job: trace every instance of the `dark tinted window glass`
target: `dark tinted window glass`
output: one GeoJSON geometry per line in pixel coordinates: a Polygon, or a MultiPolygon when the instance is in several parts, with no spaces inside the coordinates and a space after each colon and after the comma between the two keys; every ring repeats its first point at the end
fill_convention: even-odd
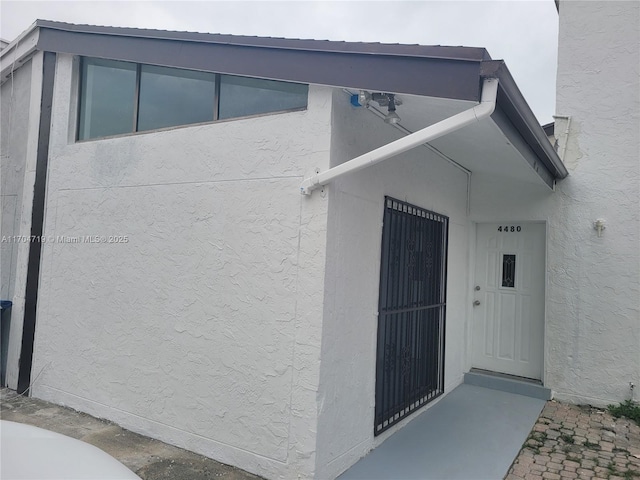
{"type": "Polygon", "coordinates": [[[136,64],[126,62],[91,59],[84,59],[82,67],[81,106],[79,124],[79,140],[133,132],[134,124],[134,108],[136,81],[136,64]]]}
{"type": "Polygon", "coordinates": [[[141,131],[173,126],[212,121],[214,109],[215,81],[215,75],[210,73],[146,65],[141,65],[138,130],[141,131]]]}
{"type": "Polygon", "coordinates": [[[502,287],[506,287],[515,288],[515,277],[516,259],[515,255],[504,254],[503,257],[503,268],[502,283],[502,287]]]}
{"type": "Polygon", "coordinates": [[[307,107],[308,85],[260,79],[221,75],[219,118],[223,119],[272,112],[297,108],[307,107]]]}

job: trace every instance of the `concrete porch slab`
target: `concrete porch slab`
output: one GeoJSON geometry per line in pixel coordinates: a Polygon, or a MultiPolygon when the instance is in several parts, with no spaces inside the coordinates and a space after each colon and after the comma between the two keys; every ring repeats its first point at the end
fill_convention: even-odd
{"type": "Polygon", "coordinates": [[[540,399],[472,385],[464,384],[459,386],[435,405],[427,410],[340,476],[339,480],[430,480],[498,480],[504,477],[536,421],[546,402],[540,399]]]}

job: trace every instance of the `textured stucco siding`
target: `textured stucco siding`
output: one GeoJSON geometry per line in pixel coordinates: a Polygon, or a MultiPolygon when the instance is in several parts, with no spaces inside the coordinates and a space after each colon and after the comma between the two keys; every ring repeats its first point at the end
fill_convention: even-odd
{"type": "Polygon", "coordinates": [[[548,379],[558,398],[598,404],[617,402],[629,397],[629,382],[640,385],[640,56],[640,4],[636,2],[561,2],[556,113],[572,117],[565,161],[571,169],[571,176],[559,186],[558,205],[553,214],[555,230],[550,247],[551,300],[549,306],[548,379]],[[598,217],[606,220],[606,229],[599,239],[592,224],[598,217]]]}
{"type": "MultiPolygon", "coordinates": [[[[22,196],[26,167],[26,160],[28,140],[28,129],[30,110],[30,94],[32,65],[30,61],[15,71],[12,77],[0,87],[1,107],[0,115],[1,133],[0,147],[2,160],[0,167],[2,214],[1,236],[15,236],[20,223],[22,196]]],[[[14,291],[15,272],[17,249],[17,244],[6,239],[0,245],[0,249],[2,258],[0,267],[2,272],[0,291],[0,298],[5,299],[12,299],[14,291]]]]}
{"type": "Polygon", "coordinates": [[[33,373],[34,395],[114,420],[124,426],[270,478],[309,478],[314,469],[324,277],[327,199],[321,196],[305,198],[299,194],[299,184],[315,167],[326,168],[329,163],[331,90],[311,86],[308,110],[79,143],[73,142],[75,76],[73,58],[61,54],[57,64],[45,231],[48,236],[65,237],[44,246],[33,373]],[[82,236],[126,236],[126,243],[68,243],[66,239],[82,236]]]}
{"type": "MultiPolygon", "coordinates": [[[[447,392],[461,382],[463,372],[468,248],[468,224],[466,216],[466,175],[422,146],[394,158],[339,179],[317,195],[329,197],[328,242],[324,318],[322,336],[322,356],[319,407],[317,479],[334,478],[420,413],[415,414],[378,437],[373,436],[375,395],[377,315],[382,228],[385,194],[451,217],[449,243],[445,386],[447,392]]],[[[337,90],[334,95],[331,164],[336,165],[399,138],[403,135],[364,109],[350,106],[349,97],[337,90]]]]}
{"type": "Polygon", "coordinates": [[[630,398],[629,382],[640,384],[640,150],[639,19],[638,2],[567,2],[560,4],[559,56],[555,136],[558,140],[558,150],[571,174],[558,183],[553,193],[531,186],[515,184],[484,175],[473,175],[471,218],[476,221],[543,221],[547,223],[547,245],[545,363],[544,382],[558,399],[603,406],[630,398]],[[592,223],[601,217],[606,223],[606,229],[599,238],[592,223]],[[568,121],[561,116],[571,116],[568,139],[564,136],[568,121]]]}
{"type": "Polygon", "coordinates": [[[0,297],[4,300],[10,300],[14,303],[10,313],[10,331],[8,345],[7,370],[6,382],[12,388],[17,388],[18,365],[20,354],[24,309],[24,301],[26,282],[26,267],[30,243],[26,240],[31,233],[31,217],[39,125],[42,70],[42,54],[35,54],[33,58],[14,71],[12,77],[2,84],[0,93],[1,99],[1,140],[0,195],[2,211],[0,233],[5,239],[0,245],[0,297]]]}

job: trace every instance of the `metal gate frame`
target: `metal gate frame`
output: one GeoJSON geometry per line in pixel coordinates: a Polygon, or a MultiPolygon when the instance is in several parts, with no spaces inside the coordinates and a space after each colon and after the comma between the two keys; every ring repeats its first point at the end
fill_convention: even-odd
{"type": "Polygon", "coordinates": [[[379,434],[444,393],[444,362],[448,232],[449,217],[444,216],[390,197],[385,197],[384,221],[383,225],[378,318],[374,435],[379,434]]]}

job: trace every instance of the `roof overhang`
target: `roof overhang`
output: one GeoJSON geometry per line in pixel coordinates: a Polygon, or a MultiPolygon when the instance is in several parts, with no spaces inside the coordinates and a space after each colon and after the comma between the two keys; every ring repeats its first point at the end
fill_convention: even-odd
{"type": "MultiPolygon", "coordinates": [[[[519,133],[504,111],[496,104],[496,108],[490,117],[459,129],[429,142],[440,154],[472,173],[482,173],[497,177],[539,186],[545,189],[553,188],[556,177],[551,169],[541,162],[533,150],[519,133]]],[[[397,95],[402,104],[396,108],[401,119],[398,126],[405,132],[415,132],[474,107],[476,102],[408,95],[397,95]]],[[[384,116],[385,111],[381,113],[375,112],[378,116],[384,116]]]]}
{"type": "Polygon", "coordinates": [[[252,37],[78,25],[38,20],[35,25],[40,29],[38,49],[71,54],[230,74],[326,85],[480,101],[480,84],[478,77],[482,59],[490,59],[485,49],[458,47],[432,47],[416,45],[391,45],[252,37]]]}
{"type": "Polygon", "coordinates": [[[10,76],[13,71],[20,67],[30,59],[37,50],[38,46],[40,30],[37,26],[37,22],[2,49],[0,52],[0,80],[3,84],[10,76]]]}
{"type": "Polygon", "coordinates": [[[492,60],[484,48],[361,43],[254,37],[79,25],[37,20],[32,27],[0,52],[0,62],[3,82],[13,68],[36,50],[112,59],[230,74],[379,92],[392,92],[408,98],[399,112],[403,117],[407,128],[416,131],[434,118],[429,109],[436,106],[440,113],[461,111],[480,100],[482,82],[486,78],[498,78],[499,86],[496,108],[490,120],[464,129],[434,142],[434,146],[452,155],[459,164],[472,163],[470,170],[491,171],[508,175],[522,168],[530,170],[545,184],[552,187],[556,179],[564,178],[569,174],[521,93],[503,61],[492,60]]]}

